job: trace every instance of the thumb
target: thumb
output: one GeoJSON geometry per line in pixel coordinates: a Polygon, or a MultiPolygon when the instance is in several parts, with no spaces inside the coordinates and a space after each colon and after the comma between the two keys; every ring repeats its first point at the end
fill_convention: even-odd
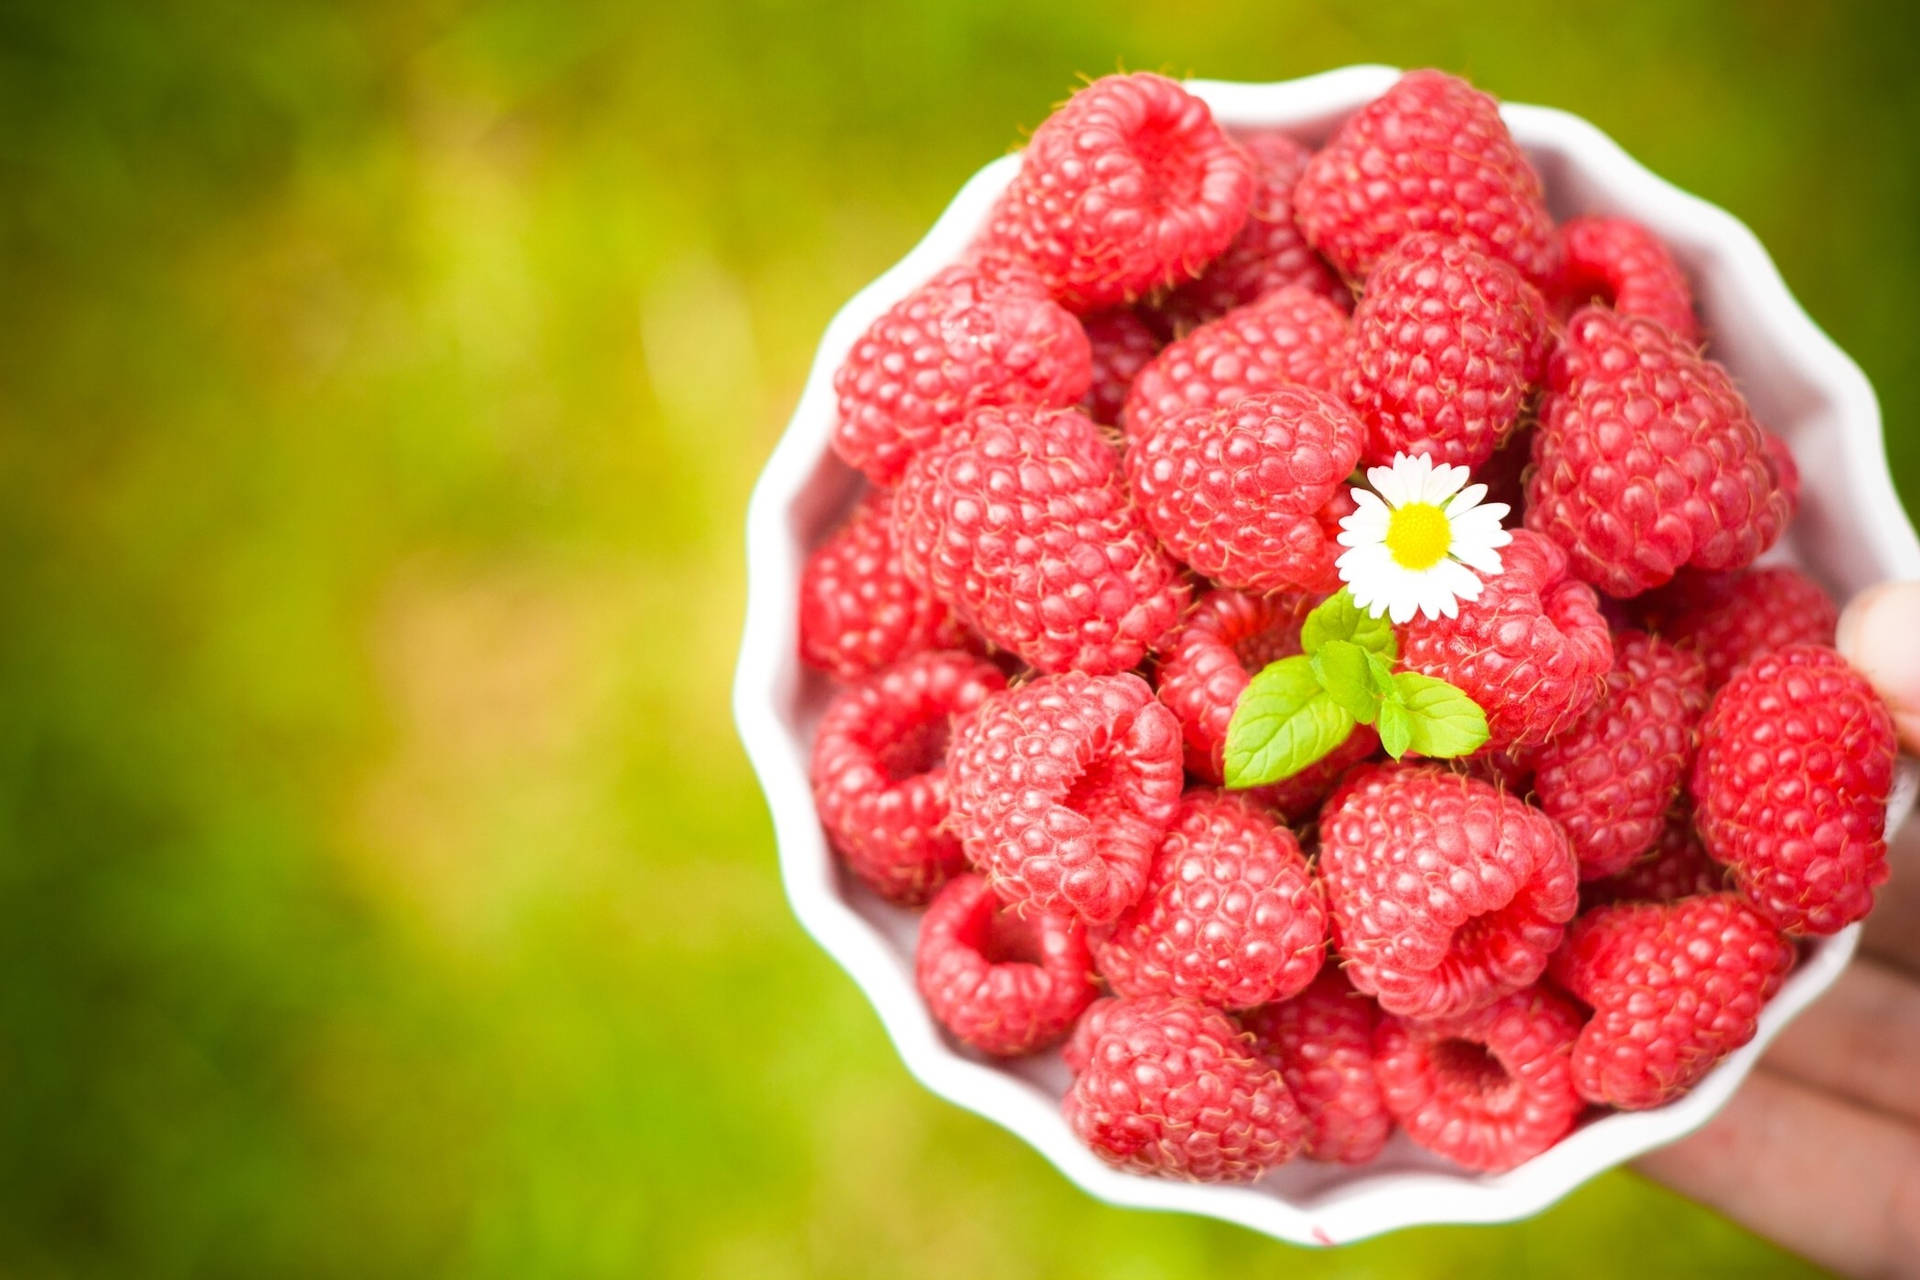
{"type": "Polygon", "coordinates": [[[1857,595],[1843,611],[1835,641],[1842,654],[1869,679],[1889,707],[1902,743],[1910,751],[1920,751],[1920,582],[1881,583],[1857,595]]]}

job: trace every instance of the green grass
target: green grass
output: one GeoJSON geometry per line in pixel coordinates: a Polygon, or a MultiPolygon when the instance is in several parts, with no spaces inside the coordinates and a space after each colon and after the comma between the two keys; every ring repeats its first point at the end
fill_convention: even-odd
{"type": "Polygon", "coordinates": [[[1507,96],[1585,113],[1658,171],[1747,218],[1817,319],[1866,366],[1882,394],[1899,482],[1920,493],[1910,310],[1920,291],[1912,137],[1920,109],[1899,9],[1782,5],[1467,8],[1459,5],[839,5],[158,3],[0,6],[0,554],[10,570],[0,627],[0,1272],[9,1275],[1093,1276],[1798,1273],[1793,1260],[1630,1174],[1611,1174],[1525,1225],[1417,1232],[1316,1256],[1216,1223],[1104,1209],[1016,1141],[922,1092],[906,1075],[857,991],[804,939],[781,900],[767,820],[726,714],[746,493],[800,386],[817,334],[839,301],[906,250],[971,170],[1013,144],[1081,74],[1123,67],[1267,80],[1360,60],[1448,66],[1507,96]]]}

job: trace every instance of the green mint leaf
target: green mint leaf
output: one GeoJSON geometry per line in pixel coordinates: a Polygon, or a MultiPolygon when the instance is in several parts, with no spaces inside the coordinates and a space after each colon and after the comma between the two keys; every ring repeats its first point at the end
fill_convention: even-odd
{"type": "Polygon", "coordinates": [[[1367,656],[1370,679],[1377,694],[1390,701],[1400,702],[1399,688],[1395,685],[1392,661],[1368,649],[1367,656]]]}
{"type": "Polygon", "coordinates": [[[1397,637],[1387,616],[1371,617],[1355,604],[1350,590],[1344,587],[1309,613],[1303,624],[1301,638],[1303,651],[1310,656],[1317,653],[1322,646],[1332,640],[1350,641],[1391,661],[1398,657],[1397,637]]]}
{"type": "Polygon", "coordinates": [[[1404,704],[1395,700],[1385,700],[1380,706],[1376,727],[1383,746],[1390,756],[1397,760],[1402,757],[1409,748],[1412,741],[1411,715],[1404,704]]]}
{"type": "Polygon", "coordinates": [[[1350,641],[1330,639],[1323,642],[1310,659],[1313,670],[1325,692],[1360,724],[1372,724],[1382,693],[1374,687],[1369,660],[1371,652],[1350,641]]]}
{"type": "Polygon", "coordinates": [[[1408,715],[1409,749],[1431,758],[1457,757],[1471,753],[1488,740],[1489,732],[1484,712],[1465,692],[1444,681],[1411,672],[1400,672],[1393,678],[1408,715]]]}
{"type": "Polygon", "coordinates": [[[1228,727],[1223,771],[1228,788],[1244,788],[1264,785],[1288,777],[1327,755],[1350,735],[1356,721],[1323,688],[1309,658],[1303,655],[1281,659],[1256,674],[1238,701],[1228,727]]]}

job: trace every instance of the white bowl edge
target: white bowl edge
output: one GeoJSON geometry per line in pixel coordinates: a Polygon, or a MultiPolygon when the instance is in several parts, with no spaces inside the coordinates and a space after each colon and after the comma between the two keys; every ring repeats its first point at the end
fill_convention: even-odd
{"type": "MultiPolygon", "coordinates": [[[[801,694],[793,595],[807,542],[858,483],[850,471],[837,484],[821,481],[834,414],[833,373],[860,332],[893,301],[957,257],[1019,161],[1006,155],[974,174],[914,250],[844,305],[827,327],[799,404],[756,485],[748,508],[748,605],[733,698],[736,723],[773,815],[784,885],[801,923],[867,994],[909,1070],[935,1093],[1020,1135],[1086,1191],[1114,1204],[1219,1217],[1295,1243],[1330,1245],[1421,1224],[1499,1222],[1538,1212],[1594,1175],[1695,1130],[1726,1101],[1776,1033],[1838,977],[1857,944],[1858,926],[1815,945],[1763,1014],[1758,1034],[1684,1098],[1654,1111],[1606,1115],[1513,1172],[1489,1176],[1453,1170],[1397,1137],[1386,1168],[1350,1170],[1286,1167],[1302,1193],[1284,1199],[1278,1178],[1250,1187],[1201,1186],[1122,1173],[1103,1164],[1072,1136],[1058,1110],[1058,1056],[1009,1071],[954,1048],[929,1016],[912,984],[911,925],[855,888],[851,903],[814,815],[807,777],[809,735],[781,718],[801,694]]],[[[1863,372],[1805,315],[1752,231],[1728,213],[1657,178],[1587,121],[1552,108],[1507,104],[1501,110],[1520,143],[1553,170],[1581,170],[1594,187],[1582,207],[1632,214],[1674,244],[1698,280],[1704,270],[1767,322],[1756,326],[1830,409],[1815,425],[1832,425],[1842,447],[1813,456],[1796,447],[1803,468],[1832,467],[1858,518],[1846,521],[1853,542],[1844,556],[1810,557],[1814,571],[1845,595],[1879,578],[1920,577],[1920,546],[1895,494],[1885,462],[1878,405],[1863,372]]],[[[1228,125],[1281,125],[1317,142],[1334,122],[1387,88],[1400,72],[1384,66],[1359,66],[1269,85],[1189,82],[1228,125]]],[[[1913,807],[1917,772],[1904,762],[1889,811],[1890,829],[1913,807]]]]}

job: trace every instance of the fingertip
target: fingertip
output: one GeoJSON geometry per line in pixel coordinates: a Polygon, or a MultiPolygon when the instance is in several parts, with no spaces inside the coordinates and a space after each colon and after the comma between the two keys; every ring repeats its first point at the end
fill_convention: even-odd
{"type": "Polygon", "coordinates": [[[1865,675],[1888,704],[1903,743],[1911,750],[1920,750],[1920,582],[1881,583],[1857,595],[1843,611],[1835,643],[1847,660],[1865,675]]]}

